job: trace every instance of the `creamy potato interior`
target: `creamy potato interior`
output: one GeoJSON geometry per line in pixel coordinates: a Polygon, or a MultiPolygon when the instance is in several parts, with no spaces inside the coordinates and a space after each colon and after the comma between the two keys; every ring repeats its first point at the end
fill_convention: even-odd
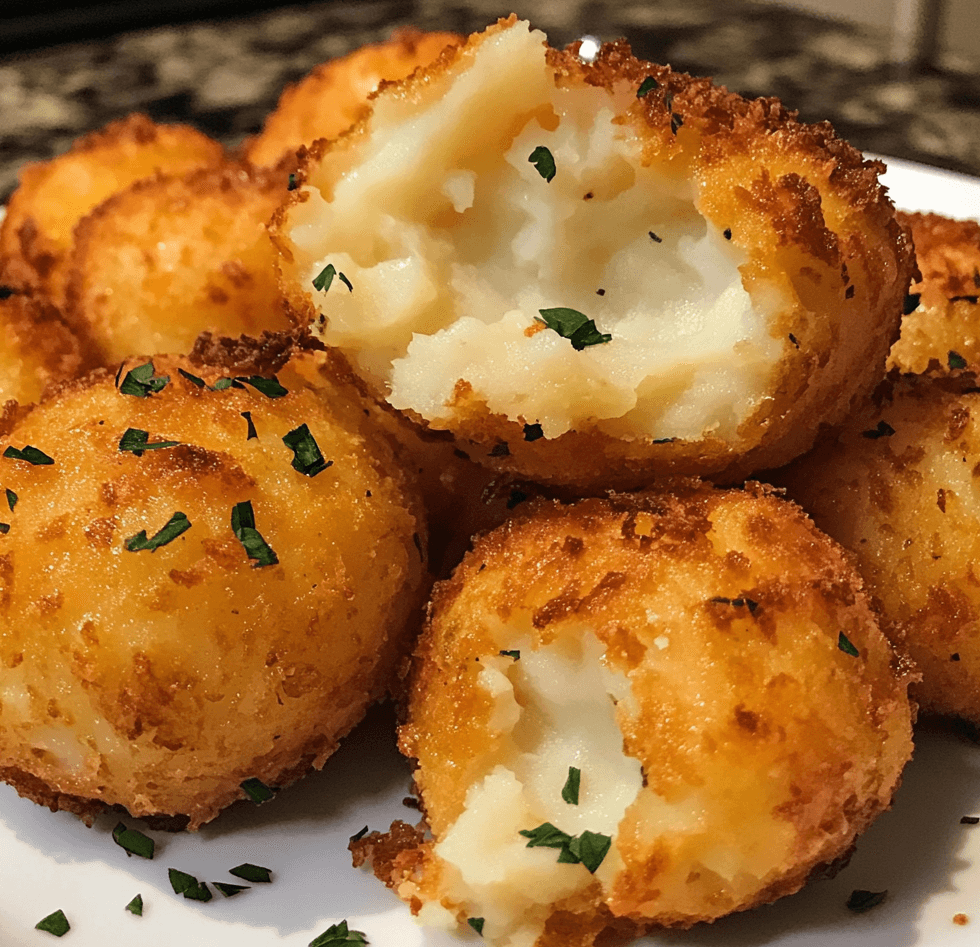
{"type": "Polygon", "coordinates": [[[326,342],[341,347],[398,409],[413,409],[436,426],[450,417],[459,382],[466,382],[492,412],[522,423],[539,423],[546,438],[590,427],[618,437],[698,438],[707,433],[730,437],[761,400],[784,342],[769,335],[771,301],[753,306],[738,269],[745,260],[719,227],[700,214],[696,180],[663,162],[641,166],[641,142],[629,125],[618,120],[636,96],[628,82],[614,93],[590,86],[558,87],[545,59],[545,36],[519,23],[465,49],[451,69],[406,95],[380,95],[366,129],[354,143],[329,151],[310,175],[307,200],[290,209],[289,234],[300,276],[320,313],[315,326],[326,342]],[[542,320],[541,309],[575,309],[611,339],[579,348],[542,320]],[[324,292],[310,284],[328,265],[346,276],[350,289],[337,277],[324,292]],[[556,168],[549,182],[548,155],[556,168]]]}

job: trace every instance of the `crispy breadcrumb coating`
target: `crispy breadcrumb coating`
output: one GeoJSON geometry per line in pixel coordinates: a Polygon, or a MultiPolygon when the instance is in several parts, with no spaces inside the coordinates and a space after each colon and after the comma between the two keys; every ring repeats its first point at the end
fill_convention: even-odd
{"type": "Polygon", "coordinates": [[[758,484],[726,492],[688,481],[670,492],[615,496],[568,505],[538,501],[477,543],[450,581],[437,585],[427,625],[414,658],[400,747],[418,762],[415,779],[432,838],[400,825],[391,837],[368,836],[355,858],[373,857],[376,869],[427,924],[484,918],[483,937],[497,947],[585,947],[611,931],[636,934],[658,926],[688,927],[795,892],[814,871],[849,852],[857,835],[889,804],[911,750],[908,674],[891,652],[846,555],[797,508],[758,484]],[[546,823],[592,847],[600,835],[610,842],[598,865],[566,857],[560,840],[552,847],[531,847],[526,833],[546,823]],[[578,770],[573,800],[568,797],[571,768],[578,770]]]}
{"type": "Polygon", "coordinates": [[[105,806],[121,805],[137,816],[181,814],[193,830],[244,794],[240,783],[254,777],[268,786],[284,786],[325,761],[370,703],[387,691],[394,666],[409,645],[421,593],[425,534],[413,488],[370,416],[369,406],[328,356],[297,353],[287,364],[270,344],[257,362],[199,365],[179,358],[129,359],[116,377],[104,369],[66,387],[5,427],[0,445],[6,526],[0,539],[0,775],[25,796],[87,817],[105,806]]]}
{"type": "Polygon", "coordinates": [[[668,473],[694,473],[731,481],[804,452],[822,424],[836,422],[881,376],[913,268],[911,248],[877,179],[882,165],[866,161],[826,124],[806,126],[774,99],[745,100],[711,84],[634,58],[624,42],[605,45],[594,65],[546,46],[544,36],[512,17],[455,47],[402,83],[386,86],[372,99],[372,112],[338,141],[314,145],[299,174],[304,183],[277,219],[285,288],[294,308],[328,344],[339,346],[378,394],[422,423],[478,445],[474,458],[495,469],[580,489],[634,486],[668,473]]]}

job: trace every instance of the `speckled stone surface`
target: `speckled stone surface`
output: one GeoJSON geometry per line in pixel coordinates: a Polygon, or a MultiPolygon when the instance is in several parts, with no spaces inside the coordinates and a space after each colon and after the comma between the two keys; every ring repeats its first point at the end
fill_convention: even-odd
{"type": "Polygon", "coordinates": [[[840,134],[862,149],[980,175],[980,63],[943,61],[943,68],[925,75],[898,75],[887,61],[887,38],[836,22],[738,0],[543,0],[505,5],[487,0],[362,0],[281,7],[235,20],[203,21],[9,55],[0,61],[0,200],[9,195],[23,162],[48,158],[66,149],[74,138],[137,109],[160,121],[188,121],[231,147],[259,128],[265,115],[273,108],[284,85],[301,77],[315,64],[386,36],[398,25],[471,32],[513,9],[547,32],[553,45],[565,44],[587,33],[607,40],[625,35],[639,56],[715,79],[746,96],[777,95],[809,121],[831,120],[840,134]]]}

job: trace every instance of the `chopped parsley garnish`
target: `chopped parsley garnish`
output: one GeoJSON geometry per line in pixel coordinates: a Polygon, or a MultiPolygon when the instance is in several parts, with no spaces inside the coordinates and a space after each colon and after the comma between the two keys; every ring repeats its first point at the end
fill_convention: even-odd
{"type": "Polygon", "coordinates": [[[883,903],[887,896],[887,890],[876,892],[858,889],[852,892],[845,906],[850,910],[857,913],[862,913],[883,903]]]}
{"type": "Polygon", "coordinates": [[[663,242],[663,239],[656,234],[656,233],[652,231],[648,231],[648,235],[654,242],[659,244],[663,242]]]}
{"type": "Polygon", "coordinates": [[[143,900],[141,894],[137,894],[125,907],[126,910],[137,916],[142,916],[143,912],[143,900]]]}
{"type": "Polygon", "coordinates": [[[33,465],[53,465],[55,460],[39,449],[27,444],[22,450],[12,446],[8,446],[3,453],[3,457],[18,460],[23,460],[33,465]]]}
{"type": "Polygon", "coordinates": [[[298,184],[295,172],[288,175],[287,190],[292,191],[298,188],[298,184]]]}
{"type": "Polygon", "coordinates": [[[333,264],[328,264],[312,281],[314,288],[319,291],[328,292],[335,276],[348,287],[349,292],[353,292],[353,287],[350,281],[344,273],[336,269],[333,264]]]}
{"type": "Polygon", "coordinates": [[[270,883],[272,879],[271,874],[271,870],[267,868],[248,863],[244,863],[229,870],[229,873],[252,883],[270,883]]]}
{"type": "Polygon", "coordinates": [[[635,96],[640,99],[654,89],[659,87],[658,81],[652,76],[647,76],[640,85],[635,96]]]}
{"type": "Polygon", "coordinates": [[[468,925],[478,934],[482,936],[485,920],[483,917],[471,917],[467,919],[468,925]]]}
{"type": "Polygon", "coordinates": [[[147,397],[162,390],[170,381],[170,376],[155,376],[153,362],[149,361],[129,371],[118,388],[120,393],[139,397],[147,397]]]}
{"type": "Polygon", "coordinates": [[[249,778],[241,783],[240,787],[251,800],[254,804],[261,804],[274,798],[276,791],[266,785],[256,778],[249,778]]]}
{"type": "Polygon", "coordinates": [[[369,943],[363,932],[349,929],[347,921],[343,920],[337,924],[333,925],[311,941],[308,947],[334,947],[345,944],[359,944],[363,945],[369,943]]]}
{"type": "Polygon", "coordinates": [[[275,553],[256,529],[253,509],[250,501],[244,501],[233,506],[231,517],[231,526],[232,530],[241,543],[250,559],[256,560],[256,567],[273,565],[279,562],[278,558],[275,553]]]}
{"type": "Polygon", "coordinates": [[[838,649],[852,657],[859,657],[860,653],[853,643],[849,640],[843,631],[840,630],[838,640],[838,649]]]}
{"type": "Polygon", "coordinates": [[[521,490],[515,488],[511,490],[510,495],[506,504],[506,508],[509,510],[513,509],[518,505],[528,499],[528,494],[521,490]]]}
{"type": "Polygon", "coordinates": [[[535,166],[540,176],[550,183],[556,174],[556,164],[553,156],[551,152],[547,147],[541,146],[537,146],[529,156],[528,161],[535,166]]]}
{"type": "Polygon", "coordinates": [[[545,436],[544,435],[541,423],[535,423],[533,424],[525,424],[523,428],[523,434],[525,442],[532,442],[545,436]]]}
{"type": "MultiPolygon", "coordinates": [[[[247,376],[237,376],[231,383],[237,382],[247,384],[253,387],[268,398],[273,399],[285,396],[289,392],[279,382],[276,376],[269,378],[258,375],[247,376]]],[[[217,382],[215,388],[217,389],[217,382]]]]}
{"type": "Polygon", "coordinates": [[[579,799],[580,779],[581,773],[579,768],[569,766],[568,776],[561,793],[562,798],[567,804],[574,805],[578,805],[579,799]]]}
{"type": "Polygon", "coordinates": [[[125,540],[125,548],[132,552],[146,550],[153,551],[169,543],[191,527],[190,521],[183,512],[177,511],[171,517],[165,525],[153,536],[148,539],[146,530],[142,530],[137,534],[125,540]]]}
{"type": "Polygon", "coordinates": [[[958,662],[961,660],[960,655],[959,653],[954,653],[950,655],[950,660],[954,662],[958,662]]]}
{"type": "Polygon", "coordinates": [[[70,930],[70,925],[64,912],[60,909],[45,917],[35,925],[35,929],[47,932],[53,934],[58,937],[62,936],[70,930]]]}
{"type": "Polygon", "coordinates": [[[580,351],[586,347],[611,341],[612,335],[598,332],[595,322],[584,314],[571,308],[558,307],[539,310],[543,322],[549,328],[556,332],[560,336],[569,340],[575,350],[580,351]]]}
{"type": "Polygon", "coordinates": [[[948,365],[951,370],[964,369],[967,367],[967,363],[966,359],[956,352],[951,349],[948,353],[948,365]]]}
{"type": "Polygon", "coordinates": [[[15,506],[19,499],[17,494],[12,490],[6,487],[5,492],[8,505],[11,512],[13,511],[15,506]]]}
{"type": "Polygon", "coordinates": [[[363,827],[363,828],[353,835],[349,837],[349,842],[354,843],[360,841],[364,836],[368,834],[369,830],[368,824],[363,827]]]}
{"type": "Polygon", "coordinates": [[[568,834],[562,831],[548,821],[531,830],[520,830],[519,834],[529,839],[526,847],[531,848],[538,847],[561,848],[567,845],[571,838],[568,834]]]}
{"type": "Polygon", "coordinates": [[[9,533],[11,527],[10,524],[0,522],[0,534],[5,535],[9,533]]]}
{"type": "Polygon", "coordinates": [[[246,890],[249,890],[249,886],[233,884],[221,882],[212,882],[212,885],[225,897],[232,897],[246,890]]]}
{"type": "Polygon", "coordinates": [[[904,297],[903,308],[903,315],[909,315],[917,309],[920,303],[921,294],[917,293],[909,293],[904,297]]]}
{"type": "Polygon", "coordinates": [[[228,388],[233,387],[242,388],[241,383],[232,378],[219,378],[212,387],[212,390],[217,391],[225,390],[228,388]]]}
{"type": "Polygon", "coordinates": [[[862,436],[869,439],[877,439],[894,435],[896,431],[886,422],[882,419],[874,429],[863,431],[862,436]]]}
{"type": "Polygon", "coordinates": [[[198,881],[195,877],[185,872],[172,868],[167,870],[173,891],[177,894],[183,895],[185,899],[207,902],[211,900],[213,896],[206,883],[198,881]]]}
{"type": "Polygon", "coordinates": [[[312,478],[332,465],[333,461],[326,461],[306,423],[303,424],[289,432],[282,439],[284,444],[293,451],[294,456],[291,462],[293,469],[312,478]]]}
{"type": "Polygon", "coordinates": [[[794,334],[790,333],[788,336],[789,341],[799,350],[799,342],[794,334]]]}
{"type": "Polygon", "coordinates": [[[206,385],[203,379],[186,371],[182,368],[178,368],[178,373],[199,388],[204,388],[206,385]]]}
{"type": "Polygon", "coordinates": [[[547,847],[560,849],[558,863],[582,863],[592,874],[596,871],[611,846],[611,837],[586,830],[579,836],[571,836],[547,822],[532,830],[521,830],[519,834],[529,839],[527,847],[547,847]]]}
{"type": "Polygon", "coordinates": [[[155,846],[155,841],[137,830],[127,828],[124,823],[119,822],[112,831],[113,841],[125,850],[128,856],[136,855],[141,858],[152,859],[154,854],[155,846]]]}
{"type": "Polygon", "coordinates": [[[120,452],[132,452],[136,457],[141,457],[144,451],[149,450],[167,448],[178,446],[180,442],[174,441],[164,441],[149,443],[148,439],[149,435],[147,431],[138,429],[128,428],[120,440],[118,448],[120,452]]]}
{"type": "Polygon", "coordinates": [[[521,653],[518,649],[511,650],[502,650],[498,652],[502,656],[510,657],[514,660],[520,660],[521,653]]]}
{"type": "Polygon", "coordinates": [[[732,238],[732,232],[731,228],[727,228],[723,231],[723,235],[725,239],[730,241],[732,238]]]}
{"type": "Polygon", "coordinates": [[[251,415],[251,411],[245,411],[240,413],[247,423],[247,440],[253,439],[257,439],[258,437],[257,431],[251,415]]]}
{"type": "Polygon", "coordinates": [[[963,816],[960,820],[960,824],[969,825],[975,825],[980,824],[980,817],[974,816],[963,816]]]}

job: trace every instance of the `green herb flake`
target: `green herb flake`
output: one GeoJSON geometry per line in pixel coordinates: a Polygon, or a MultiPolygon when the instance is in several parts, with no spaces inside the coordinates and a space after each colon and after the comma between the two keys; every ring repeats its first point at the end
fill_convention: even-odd
{"type": "Polygon", "coordinates": [[[980,817],[974,816],[963,816],[960,820],[960,824],[967,825],[975,825],[980,824],[980,817]]]}
{"type": "Polygon", "coordinates": [[[539,310],[543,322],[549,328],[556,332],[560,336],[569,340],[575,350],[582,351],[585,347],[609,342],[612,338],[611,334],[600,333],[597,328],[595,322],[584,314],[571,308],[558,307],[539,310]]]}
{"type": "Polygon", "coordinates": [[[523,428],[523,434],[525,442],[532,442],[544,437],[543,429],[541,423],[535,423],[533,424],[525,424],[523,428]]]}
{"type": "Polygon", "coordinates": [[[137,916],[142,916],[143,912],[143,900],[141,894],[137,894],[125,907],[126,910],[137,916]]]}
{"type": "Polygon", "coordinates": [[[112,831],[112,837],[114,842],[125,850],[128,856],[135,855],[142,858],[153,859],[155,848],[155,841],[137,830],[127,828],[124,823],[119,822],[112,831]]]}
{"type": "Polygon", "coordinates": [[[549,822],[545,822],[534,829],[528,830],[520,830],[519,834],[529,839],[525,847],[531,848],[538,847],[563,848],[571,841],[571,837],[549,822]]]}
{"type": "Polygon", "coordinates": [[[275,796],[275,790],[267,786],[256,778],[250,778],[240,783],[240,788],[244,791],[251,801],[257,805],[261,804],[270,800],[275,796]]]}
{"type": "Polygon", "coordinates": [[[862,432],[863,437],[874,440],[884,437],[888,437],[895,434],[895,429],[882,419],[874,429],[867,430],[862,432]]]}
{"type": "Polygon", "coordinates": [[[255,527],[254,512],[250,501],[244,501],[233,506],[231,517],[231,526],[232,530],[241,543],[250,559],[256,560],[255,567],[274,565],[279,562],[277,556],[255,527]]]}
{"type": "Polygon", "coordinates": [[[119,393],[140,397],[147,397],[162,390],[170,381],[170,376],[155,376],[153,362],[149,361],[129,371],[118,388],[119,393]]]}
{"type": "Polygon", "coordinates": [[[289,173],[287,181],[287,190],[292,191],[298,188],[297,178],[295,173],[289,173]]]}
{"type": "Polygon", "coordinates": [[[502,656],[511,657],[514,661],[520,660],[520,650],[515,649],[513,650],[502,650],[498,652],[502,656]]]}
{"type": "Polygon", "coordinates": [[[367,835],[369,831],[368,825],[365,825],[363,828],[353,835],[349,837],[349,843],[355,843],[359,841],[367,835]]]}
{"type": "Polygon", "coordinates": [[[568,776],[564,786],[561,792],[562,799],[568,804],[573,805],[578,805],[581,773],[579,768],[569,766],[568,771],[568,776]]]}
{"type": "Polygon", "coordinates": [[[348,287],[349,292],[353,292],[353,287],[351,282],[343,272],[337,270],[332,264],[328,264],[312,281],[314,288],[319,291],[328,292],[335,276],[348,287]]]}
{"type": "Polygon", "coordinates": [[[9,533],[11,527],[10,524],[0,522],[0,534],[5,535],[9,533]]]}
{"type": "Polygon", "coordinates": [[[70,925],[64,912],[60,909],[45,917],[35,925],[35,929],[50,933],[58,937],[62,936],[70,930],[70,925]]]}
{"type": "Polygon", "coordinates": [[[865,890],[857,889],[852,891],[851,895],[846,903],[846,907],[850,910],[857,913],[862,913],[871,909],[883,903],[887,896],[887,890],[876,892],[865,890]]]}
{"type": "Polygon", "coordinates": [[[136,457],[141,457],[144,451],[179,446],[179,441],[163,441],[148,443],[149,433],[139,429],[127,428],[119,442],[118,448],[120,452],[132,452],[136,457]]]}
{"type": "Polygon", "coordinates": [[[483,917],[471,917],[467,919],[468,925],[478,934],[482,936],[485,920],[483,917]]]}
{"type": "Polygon", "coordinates": [[[659,87],[658,81],[652,76],[647,76],[640,85],[635,96],[640,99],[653,90],[659,87]]]}
{"type": "Polygon", "coordinates": [[[221,882],[212,882],[212,885],[225,897],[232,897],[246,890],[249,890],[249,886],[233,884],[221,882]]]}
{"type": "Polygon", "coordinates": [[[13,512],[18,500],[18,495],[12,490],[6,487],[5,492],[7,501],[10,511],[13,512]]]}
{"type": "Polygon", "coordinates": [[[948,365],[951,370],[964,369],[967,367],[967,363],[966,359],[956,352],[951,349],[948,353],[948,365]]]}
{"type": "Polygon", "coordinates": [[[551,152],[547,147],[541,146],[537,146],[529,156],[528,161],[535,166],[540,176],[550,183],[556,174],[556,165],[555,160],[551,152]]]}
{"type": "Polygon", "coordinates": [[[839,631],[838,646],[839,650],[852,657],[859,657],[860,653],[853,643],[849,640],[843,631],[839,631]]]}
{"type": "Polygon", "coordinates": [[[572,839],[569,846],[573,854],[577,856],[589,871],[594,874],[603,861],[611,846],[611,837],[600,833],[596,833],[586,830],[579,836],[572,839]]]}
{"type": "Polygon", "coordinates": [[[921,294],[917,293],[909,293],[904,297],[903,308],[903,315],[909,315],[917,309],[920,303],[921,294]]]}
{"type": "Polygon", "coordinates": [[[146,530],[142,530],[137,534],[125,540],[125,548],[132,552],[147,550],[152,552],[161,547],[168,544],[190,528],[192,525],[184,512],[176,511],[161,530],[148,539],[146,530]]]}
{"type": "Polygon", "coordinates": [[[256,439],[259,437],[250,411],[245,411],[240,413],[247,423],[247,440],[256,439]]]}
{"type": "Polygon", "coordinates": [[[237,376],[232,382],[233,385],[235,382],[247,384],[253,387],[268,398],[273,399],[285,396],[289,391],[279,383],[277,376],[267,377],[257,375],[247,376],[237,376]]]}
{"type": "Polygon", "coordinates": [[[26,445],[22,450],[12,446],[8,446],[3,453],[3,457],[18,460],[22,460],[36,466],[50,465],[54,465],[54,460],[42,451],[30,445],[26,445]]]}
{"type": "Polygon", "coordinates": [[[217,391],[225,390],[231,387],[244,387],[231,378],[219,378],[212,387],[212,390],[217,391]]]}
{"type": "Polygon", "coordinates": [[[337,924],[333,925],[311,941],[308,947],[334,947],[345,944],[359,944],[363,945],[369,943],[364,933],[356,930],[350,930],[345,919],[337,924]]]}
{"type": "Polygon", "coordinates": [[[170,868],[168,874],[173,891],[187,899],[208,903],[213,896],[206,883],[198,881],[195,877],[185,872],[170,868]]]}
{"type": "Polygon", "coordinates": [[[182,368],[178,368],[178,373],[197,387],[202,388],[207,387],[203,379],[186,371],[182,368]]]}
{"type": "Polygon", "coordinates": [[[284,443],[294,454],[291,464],[294,469],[307,476],[314,477],[332,465],[333,461],[326,461],[306,423],[303,424],[287,433],[282,439],[284,443]]]}
{"type": "Polygon", "coordinates": [[[244,863],[229,870],[229,873],[252,883],[270,883],[272,879],[272,874],[270,869],[252,864],[248,863],[244,863]]]}

